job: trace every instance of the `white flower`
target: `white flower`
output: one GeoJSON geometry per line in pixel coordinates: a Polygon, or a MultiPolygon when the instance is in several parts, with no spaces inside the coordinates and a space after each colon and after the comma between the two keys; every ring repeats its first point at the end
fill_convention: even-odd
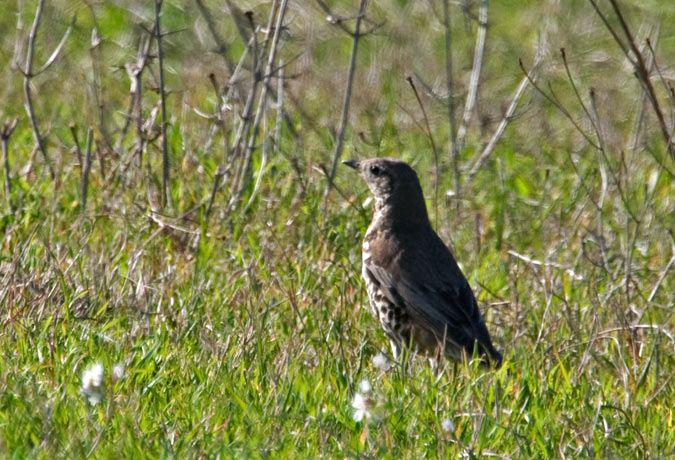
{"type": "Polygon", "coordinates": [[[88,399],[90,403],[94,405],[101,401],[103,397],[102,391],[104,370],[101,363],[95,363],[84,371],[82,377],[82,392],[88,399]]]}
{"type": "Polygon", "coordinates": [[[360,393],[356,393],[352,402],[352,406],[355,410],[353,415],[353,419],[357,422],[359,422],[366,418],[370,417],[370,407],[371,405],[369,399],[360,393]]]}
{"type": "Polygon", "coordinates": [[[444,419],[441,424],[442,428],[445,432],[451,432],[455,430],[455,426],[452,420],[448,419],[444,419]]]}
{"type": "Polygon", "coordinates": [[[372,387],[371,386],[371,385],[367,379],[362,379],[359,384],[359,388],[360,392],[365,393],[371,392],[370,391],[372,387]]]}
{"type": "Polygon", "coordinates": [[[113,366],[112,375],[112,379],[114,382],[118,381],[122,379],[126,376],[125,371],[125,365],[122,363],[118,363],[113,366]]]}
{"type": "Polygon", "coordinates": [[[388,359],[384,354],[380,352],[380,353],[373,357],[373,365],[378,369],[382,371],[386,371],[390,369],[391,368],[391,364],[390,364],[388,359]]]}

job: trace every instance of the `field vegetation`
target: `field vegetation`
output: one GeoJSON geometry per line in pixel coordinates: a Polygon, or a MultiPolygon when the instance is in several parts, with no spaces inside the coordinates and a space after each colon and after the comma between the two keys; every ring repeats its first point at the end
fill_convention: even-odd
{"type": "Polygon", "coordinates": [[[3,154],[0,229],[0,458],[665,458],[675,456],[675,36],[675,2],[663,0],[414,1],[410,0],[164,0],[9,0],[0,15],[0,139],[3,154]],[[497,347],[505,351],[500,370],[447,362],[437,374],[421,356],[393,362],[386,337],[370,314],[361,277],[360,244],[374,209],[366,185],[336,160],[389,155],[412,163],[422,181],[433,226],[454,252],[475,292],[497,347]]]}

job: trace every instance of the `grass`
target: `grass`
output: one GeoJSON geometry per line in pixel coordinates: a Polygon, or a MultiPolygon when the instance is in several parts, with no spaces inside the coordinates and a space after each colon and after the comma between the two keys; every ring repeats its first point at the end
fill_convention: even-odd
{"type": "MultiPolygon", "coordinates": [[[[144,24],[152,24],[152,8],[140,2],[95,6],[58,1],[47,4],[35,48],[38,69],[76,14],[75,25],[62,55],[49,70],[33,79],[35,110],[58,176],[53,181],[34,149],[33,134],[23,107],[22,75],[8,66],[2,72],[4,117],[21,119],[9,142],[12,194],[2,193],[0,276],[0,456],[8,458],[480,458],[666,458],[675,455],[675,391],[673,239],[675,224],[675,166],[637,82],[613,40],[587,3],[493,5],[477,112],[460,160],[469,166],[492,135],[520,78],[517,56],[530,65],[539,37],[528,23],[553,7],[540,26],[548,34],[537,82],[554,93],[591,137],[596,135],[567,78],[557,50],[564,45],[583,101],[590,106],[589,87],[595,88],[605,151],[595,150],[543,96],[530,88],[491,157],[463,191],[458,210],[447,146],[449,131],[442,91],[445,83],[443,30],[430,5],[423,2],[372,2],[367,14],[382,27],[362,40],[344,156],[392,155],[415,164],[433,212],[434,161],[422,116],[404,76],[415,73],[441,157],[437,230],[452,247],[477,296],[497,346],[506,353],[500,370],[449,364],[438,375],[419,357],[378,369],[373,357],[387,352],[388,342],[370,314],[360,274],[360,242],[372,214],[366,187],[349,171],[338,170],[335,188],[326,202],[323,195],[351,46],[349,37],[326,22],[320,8],[292,5],[280,54],[288,64],[286,114],[277,149],[272,139],[277,115],[272,103],[260,134],[271,150],[256,196],[253,180],[246,182],[241,201],[234,200],[233,177],[217,192],[210,216],[206,208],[215,177],[230,163],[234,175],[242,160],[224,153],[223,143],[233,139],[243,104],[233,98],[220,123],[209,71],[223,88],[229,75],[196,5],[170,1],[164,5],[163,30],[182,31],[165,37],[167,87],[171,106],[167,139],[171,162],[171,205],[161,208],[161,140],[155,136],[160,121],[138,136],[134,123],[122,134],[130,86],[123,64],[135,61],[144,24]],[[73,120],[83,154],[87,127],[95,127],[92,168],[86,210],[81,203],[82,169],[69,128],[73,120]],[[84,371],[97,362],[104,367],[101,403],[91,404],[82,390],[84,371]],[[356,394],[366,396],[368,417],[355,421],[356,394]],[[145,141],[143,166],[129,161],[140,137],[145,141]],[[104,42],[92,52],[91,32],[95,24],[104,42]],[[112,137],[114,149],[105,147],[104,130],[112,137]],[[113,377],[113,366],[122,364],[123,377],[113,377]],[[98,114],[96,93],[106,114],[98,114]],[[644,123],[636,123],[644,105],[644,123]]],[[[624,7],[632,26],[662,24],[657,42],[654,28],[639,29],[640,41],[650,32],[665,81],[670,84],[675,43],[667,33],[675,22],[673,6],[655,2],[624,7]]],[[[471,66],[475,22],[453,3],[457,90],[461,104],[471,66]]],[[[1,20],[0,57],[10,62],[16,38],[25,44],[37,1],[9,6],[1,20]]],[[[235,64],[245,49],[232,17],[207,2],[235,64]]],[[[157,62],[153,59],[143,75],[143,122],[157,105],[157,62]]],[[[266,22],[269,5],[250,3],[256,22],[266,22]]],[[[253,154],[251,180],[259,177],[262,161],[259,148],[253,154]]],[[[654,75],[660,103],[671,110],[668,95],[654,75]]],[[[358,1],[330,4],[347,17],[358,1]]],[[[243,90],[249,88],[251,73],[242,74],[243,90]]]]}

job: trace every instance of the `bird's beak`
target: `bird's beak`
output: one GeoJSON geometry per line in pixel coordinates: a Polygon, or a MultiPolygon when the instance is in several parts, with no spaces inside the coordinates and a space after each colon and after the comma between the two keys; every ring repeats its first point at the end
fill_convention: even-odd
{"type": "Polygon", "coordinates": [[[344,160],[346,161],[342,161],[342,163],[350,167],[355,169],[359,169],[360,163],[359,161],[355,160],[344,160]]]}

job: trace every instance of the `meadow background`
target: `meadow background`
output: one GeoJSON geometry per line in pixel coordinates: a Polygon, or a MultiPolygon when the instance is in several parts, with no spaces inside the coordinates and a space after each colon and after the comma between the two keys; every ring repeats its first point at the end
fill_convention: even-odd
{"type": "Polygon", "coordinates": [[[665,458],[675,456],[675,238],[675,155],[672,143],[675,115],[675,2],[663,0],[414,1],[398,0],[182,1],[8,0],[0,16],[0,100],[3,155],[0,264],[0,458],[665,458]],[[476,293],[497,347],[504,350],[505,362],[499,371],[448,363],[437,376],[423,359],[389,363],[387,340],[370,314],[360,274],[360,243],[373,211],[366,186],[347,168],[338,167],[327,195],[336,151],[346,158],[393,156],[413,164],[421,179],[434,227],[453,250],[476,293]],[[353,78],[345,122],[341,123],[349,77],[353,78]],[[97,362],[102,366],[102,382],[91,376],[97,362]],[[357,22],[358,47],[352,60],[357,22]]]}

